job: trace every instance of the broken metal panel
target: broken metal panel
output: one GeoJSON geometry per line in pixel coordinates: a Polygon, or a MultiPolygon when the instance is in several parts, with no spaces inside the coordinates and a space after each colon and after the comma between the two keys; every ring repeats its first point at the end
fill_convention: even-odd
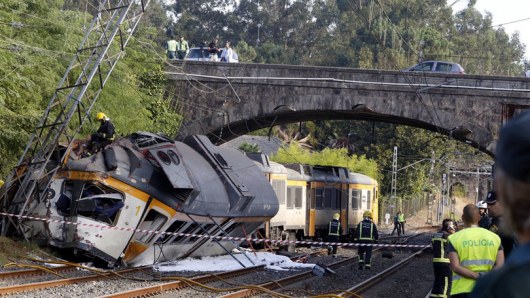
{"type": "Polygon", "coordinates": [[[154,148],[149,150],[153,158],[155,158],[166,175],[173,188],[193,189],[194,187],[190,179],[186,168],[182,162],[183,157],[173,148],[161,147],[163,148],[154,148]]]}

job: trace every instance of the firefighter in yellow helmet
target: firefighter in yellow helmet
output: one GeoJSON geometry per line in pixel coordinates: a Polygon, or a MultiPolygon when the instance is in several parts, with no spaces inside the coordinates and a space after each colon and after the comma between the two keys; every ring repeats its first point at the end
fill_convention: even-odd
{"type": "Polygon", "coordinates": [[[96,113],[96,120],[100,122],[100,126],[96,133],[91,135],[91,143],[90,150],[92,153],[96,153],[108,145],[114,140],[115,134],[115,127],[107,116],[101,112],[96,113]]]}
{"type": "Polygon", "coordinates": [[[376,224],[372,220],[372,215],[371,211],[365,211],[363,214],[363,219],[357,226],[355,231],[354,240],[359,244],[358,249],[359,263],[359,270],[367,269],[371,269],[371,262],[372,248],[373,244],[377,241],[379,236],[376,224]]]}
{"type": "MultiPolygon", "coordinates": [[[[328,232],[328,236],[327,241],[329,242],[336,243],[340,242],[340,236],[342,233],[342,228],[339,220],[340,218],[340,214],[336,212],[333,216],[333,218],[329,223],[328,232]]],[[[330,245],[328,248],[328,255],[330,254],[334,257],[336,257],[337,251],[337,245],[333,244],[335,245],[330,245]]]]}

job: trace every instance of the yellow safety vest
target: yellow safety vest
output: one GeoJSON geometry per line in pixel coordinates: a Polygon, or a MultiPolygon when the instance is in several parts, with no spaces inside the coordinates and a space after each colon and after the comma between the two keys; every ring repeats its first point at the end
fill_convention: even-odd
{"type": "Polygon", "coordinates": [[[175,40],[170,40],[168,41],[167,42],[167,50],[169,51],[173,51],[174,53],[177,49],[177,41],[175,40]]]}
{"type": "MultiPolygon", "coordinates": [[[[448,240],[457,252],[459,259],[461,265],[474,272],[487,272],[491,270],[495,264],[498,251],[501,244],[500,237],[494,233],[479,227],[470,227],[449,236],[448,240]]],[[[451,295],[471,292],[474,286],[476,281],[459,275],[453,272],[451,295]]]]}

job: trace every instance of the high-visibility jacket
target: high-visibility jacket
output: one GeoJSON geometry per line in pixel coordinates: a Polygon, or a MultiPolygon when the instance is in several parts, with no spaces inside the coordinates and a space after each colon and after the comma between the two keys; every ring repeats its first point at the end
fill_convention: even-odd
{"type": "Polygon", "coordinates": [[[356,235],[354,238],[361,241],[370,241],[377,240],[379,235],[378,236],[378,231],[376,225],[369,219],[364,218],[364,220],[360,222],[357,226],[356,235]]]}
{"type": "Polygon", "coordinates": [[[398,217],[398,222],[405,222],[405,217],[403,213],[400,213],[398,217]]]}
{"type": "Polygon", "coordinates": [[[435,233],[432,238],[433,256],[433,262],[436,263],[450,263],[449,259],[447,255],[447,238],[449,234],[448,233],[443,231],[438,231],[440,232],[435,233]]]}
{"type": "MultiPolygon", "coordinates": [[[[500,237],[494,233],[485,229],[478,227],[470,227],[448,236],[448,240],[458,254],[460,264],[470,270],[478,273],[490,271],[494,266],[501,243],[500,237]]],[[[468,293],[472,291],[476,281],[459,275],[453,272],[451,295],[462,293],[468,293]]]]}
{"type": "Polygon", "coordinates": [[[189,46],[187,41],[186,40],[182,40],[178,43],[177,50],[180,51],[188,53],[189,51],[189,46]]]}
{"type": "Polygon", "coordinates": [[[177,48],[177,44],[178,44],[176,40],[172,39],[172,40],[167,41],[167,51],[169,51],[176,52],[177,48]]]}
{"type": "Polygon", "coordinates": [[[328,235],[331,236],[340,236],[341,232],[341,226],[339,221],[335,219],[333,219],[333,220],[329,222],[329,228],[328,235]]]}

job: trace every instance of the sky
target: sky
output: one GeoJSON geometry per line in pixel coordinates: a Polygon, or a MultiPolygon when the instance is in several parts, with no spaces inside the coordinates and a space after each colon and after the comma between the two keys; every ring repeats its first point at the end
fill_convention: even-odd
{"type": "MultiPolygon", "coordinates": [[[[486,11],[492,13],[493,25],[505,24],[503,26],[506,32],[510,35],[516,31],[519,31],[521,42],[526,45],[525,58],[530,61],[530,0],[478,0],[474,7],[484,15],[486,11]]],[[[466,7],[469,1],[467,0],[446,0],[449,5],[454,2],[459,1],[452,6],[454,12],[458,11],[466,7]]]]}
{"type": "MultiPolygon", "coordinates": [[[[221,271],[226,271],[239,269],[243,268],[240,263],[227,254],[223,256],[213,257],[204,257],[200,259],[187,258],[168,263],[158,264],[154,269],[161,272],[188,271],[201,272],[208,271],[212,271],[212,268],[217,268],[221,271]]],[[[246,252],[247,257],[242,254],[233,254],[237,259],[246,266],[253,266],[249,259],[253,262],[255,266],[262,265],[266,265],[266,268],[270,270],[298,270],[306,268],[313,268],[314,264],[297,263],[292,261],[287,257],[266,252],[246,252]]]]}

